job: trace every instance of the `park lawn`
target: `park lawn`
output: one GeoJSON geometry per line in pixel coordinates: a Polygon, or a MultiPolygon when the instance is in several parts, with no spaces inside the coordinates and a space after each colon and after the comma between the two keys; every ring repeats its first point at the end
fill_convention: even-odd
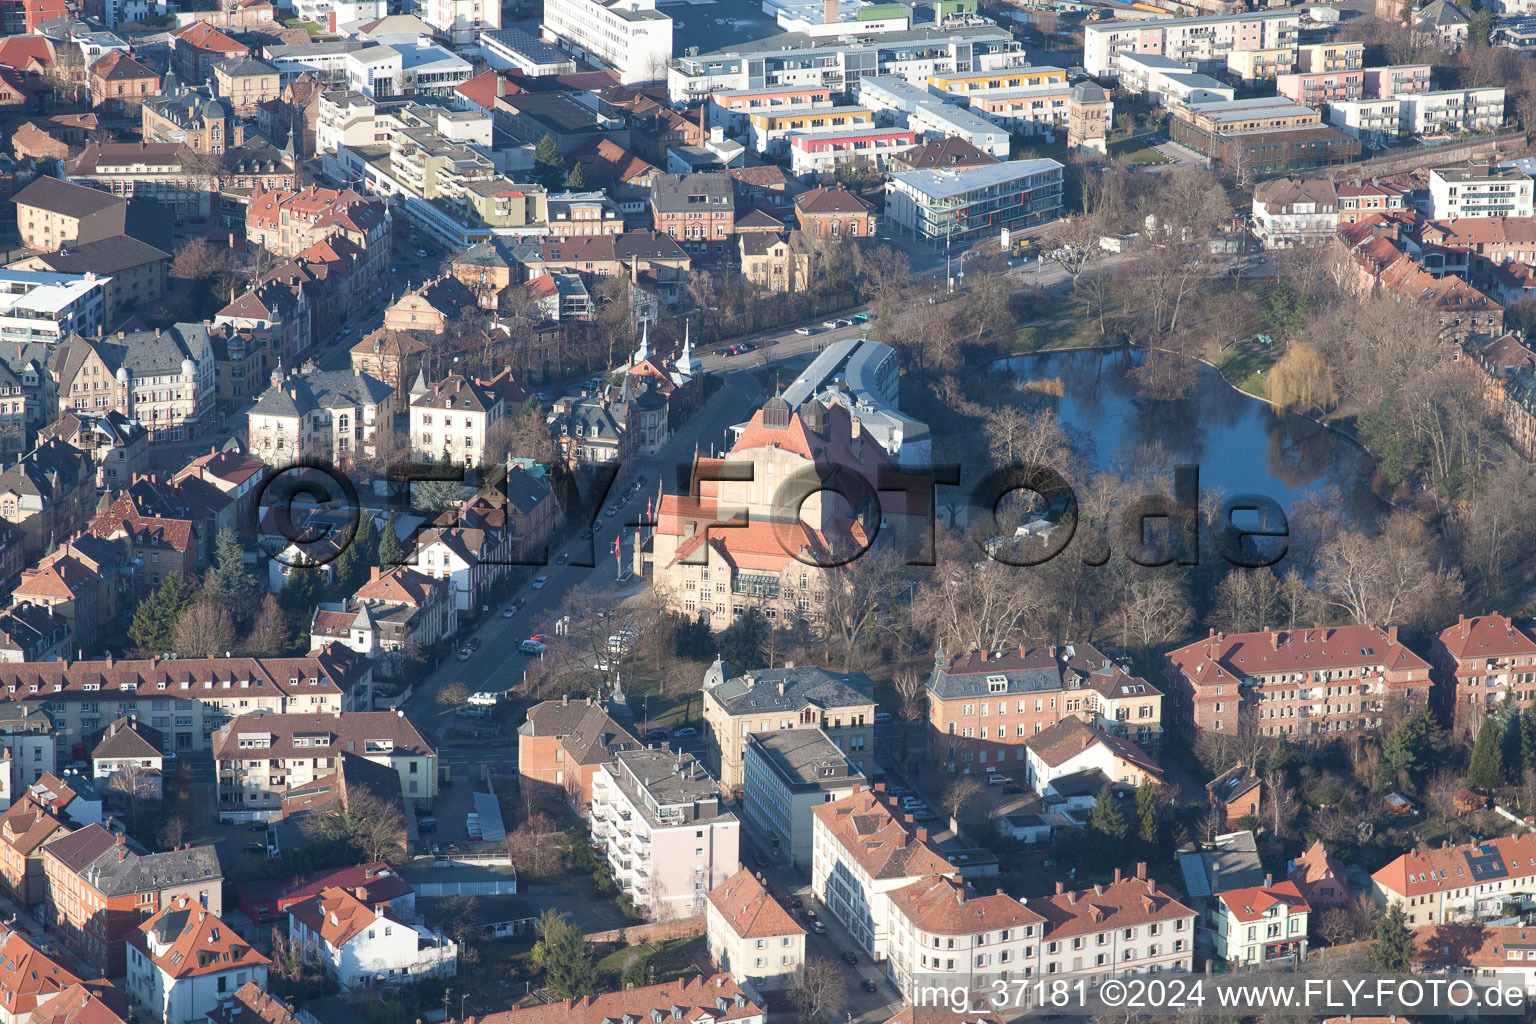
{"type": "Polygon", "coordinates": [[[628,946],[615,950],[600,959],[597,966],[600,972],[612,972],[620,976],[633,962],[640,962],[647,971],[648,983],[665,983],[699,971],[694,955],[706,949],[706,936],[699,936],[670,940],[657,944],[647,944],[628,946]]]}
{"type": "Polygon", "coordinates": [[[1020,355],[1045,349],[1066,348],[1086,348],[1105,343],[1105,338],[1101,335],[1095,322],[1090,319],[1051,324],[1038,324],[1021,327],[1015,331],[1014,341],[1010,350],[1011,354],[1020,355]]]}
{"type": "Polygon", "coordinates": [[[1111,158],[1126,157],[1131,163],[1141,165],[1154,165],[1167,164],[1172,162],[1169,158],[1139,138],[1131,138],[1108,143],[1108,154],[1111,158]]]}
{"type": "Polygon", "coordinates": [[[1218,369],[1229,384],[1253,396],[1263,399],[1268,398],[1268,369],[1273,366],[1274,361],[1262,355],[1243,349],[1234,349],[1218,365],[1218,369]]]}

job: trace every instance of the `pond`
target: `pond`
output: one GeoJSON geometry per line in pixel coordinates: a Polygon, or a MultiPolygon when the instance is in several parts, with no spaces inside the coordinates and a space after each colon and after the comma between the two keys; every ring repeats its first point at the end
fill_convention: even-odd
{"type": "Polygon", "coordinates": [[[1382,507],[1368,485],[1375,461],[1354,443],[1306,418],[1285,414],[1230,387],[1216,370],[1201,363],[1196,391],[1185,401],[1156,401],[1139,398],[1130,371],[1145,354],[1118,349],[1030,355],[1003,360],[1020,381],[1061,381],[1062,397],[1040,396],[1074,437],[1089,438],[1088,457],[1093,467],[1129,476],[1149,466],[1166,471],[1175,465],[1197,465],[1202,494],[1218,490],[1229,496],[1246,493],[1268,496],[1287,509],[1304,494],[1336,486],[1351,518],[1373,519],[1382,507]]]}

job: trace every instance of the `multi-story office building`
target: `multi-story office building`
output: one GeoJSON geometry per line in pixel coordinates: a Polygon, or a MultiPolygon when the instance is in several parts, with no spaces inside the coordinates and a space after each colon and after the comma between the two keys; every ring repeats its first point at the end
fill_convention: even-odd
{"type": "Polygon", "coordinates": [[[471,48],[479,43],[483,34],[498,30],[503,26],[500,0],[427,0],[421,18],[437,35],[456,50],[471,48]]]}
{"type": "Polygon", "coordinates": [[[1390,703],[1402,708],[1428,703],[1431,686],[1429,664],[1399,641],[1396,626],[1352,625],[1230,634],[1211,631],[1208,637],[1167,653],[1164,668],[1177,722],[1191,737],[1210,730],[1234,735],[1249,723],[1261,734],[1305,742],[1314,736],[1378,729],[1390,703]]]}
{"type": "Polygon", "coordinates": [[[1123,52],[1159,54],[1183,62],[1200,62],[1211,66],[1200,70],[1214,70],[1225,64],[1228,53],[1272,49],[1295,51],[1300,27],[1300,11],[1268,11],[1190,18],[1160,18],[1144,21],[1116,21],[1091,23],[1084,26],[1084,69],[1090,76],[1114,78],[1118,75],[1118,55],[1123,52]]]}
{"type": "Polygon", "coordinates": [[[909,235],[933,247],[967,247],[979,240],[998,236],[1003,228],[1018,229],[1057,218],[1062,208],[1063,165],[1052,159],[1034,159],[942,170],[895,171],[887,184],[887,221],[909,235]]]}
{"type": "Polygon", "coordinates": [[[578,54],[595,59],[613,69],[624,85],[655,83],[667,80],[669,63],[673,55],[673,20],[658,9],[655,0],[549,0],[545,3],[542,27],[544,38],[578,54]]]}
{"type": "Polygon", "coordinates": [[[1442,220],[1471,217],[1530,217],[1536,214],[1536,200],[1533,196],[1533,179],[1514,167],[1504,168],[1469,163],[1429,169],[1430,214],[1433,219],[1442,220]]]}
{"type": "Polygon", "coordinates": [[[835,93],[856,91],[858,80],[866,76],[897,75],[915,83],[942,76],[1028,67],[1024,48],[1005,28],[986,26],[928,27],[885,33],[853,41],[820,40],[800,33],[787,33],[747,46],[705,54],[680,56],[667,73],[669,95],[674,102],[702,101],[717,91],[774,88],[823,87],[835,93]]]}
{"type": "Polygon", "coordinates": [[[739,867],[739,820],[724,809],[716,784],[691,755],[663,749],[622,750],[593,777],[589,818],[593,843],[603,843],[606,859],[620,887],[651,920],[666,920],[704,914],[708,893],[727,880],[739,867]]]}
{"type": "Polygon", "coordinates": [[[31,343],[55,344],[71,334],[95,336],[106,327],[106,288],[111,279],[90,273],[80,275],[9,269],[0,269],[0,342],[25,345],[31,343]]]}
{"type": "Polygon", "coordinates": [[[747,739],[743,767],[744,816],[772,843],[779,858],[787,856],[792,866],[803,869],[810,864],[812,849],[812,811],[816,806],[851,795],[859,785],[867,785],[865,777],[823,730],[803,728],[751,734],[747,739]]]}

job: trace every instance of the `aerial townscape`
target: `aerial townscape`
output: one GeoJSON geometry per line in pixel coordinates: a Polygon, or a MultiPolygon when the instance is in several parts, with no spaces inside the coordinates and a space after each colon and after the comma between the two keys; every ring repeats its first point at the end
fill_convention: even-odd
{"type": "MultiPolygon", "coordinates": [[[[1497,978],[1536,994],[1536,0],[0,0],[0,1024],[995,1024],[1041,1014],[1133,1024],[1185,1017],[1172,1007],[1068,1008],[1045,986],[1136,979],[1497,978]]],[[[1403,1012],[1360,1002],[1221,1021],[1414,1024],[1403,1012]]]]}

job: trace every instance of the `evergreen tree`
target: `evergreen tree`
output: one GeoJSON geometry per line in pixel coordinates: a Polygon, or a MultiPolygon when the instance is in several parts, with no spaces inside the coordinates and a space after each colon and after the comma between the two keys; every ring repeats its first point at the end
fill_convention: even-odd
{"type": "Polygon", "coordinates": [[[152,654],[162,654],[175,650],[175,629],[182,613],[192,602],[193,592],[179,572],[167,575],[159,586],[139,604],[129,629],[129,637],[140,650],[152,654]]]}
{"type": "Polygon", "coordinates": [[[1381,776],[1378,780],[1378,788],[1384,790],[1401,785],[1405,785],[1416,790],[1429,770],[1436,762],[1436,752],[1441,742],[1441,729],[1426,706],[1420,706],[1415,708],[1404,721],[1397,726],[1383,744],[1381,762],[1381,776]]]}
{"type": "Polygon", "coordinates": [[[302,562],[291,567],[280,596],[280,604],[292,619],[307,625],[312,620],[314,608],[325,599],[326,581],[325,568],[302,562]]]}
{"type": "Polygon", "coordinates": [[[1160,828],[1158,819],[1156,795],[1151,784],[1144,784],[1137,788],[1135,806],[1138,823],[1138,837],[1150,849],[1157,849],[1160,844],[1160,828]]]}
{"type": "Polygon", "coordinates": [[[769,624],[758,608],[752,607],[721,634],[719,649],[720,656],[733,667],[746,670],[762,665],[764,658],[763,653],[768,637],[769,624]]]}
{"type": "Polygon", "coordinates": [[[1119,800],[1110,784],[1106,783],[1101,789],[1089,816],[1088,828],[1104,840],[1124,841],[1128,833],[1128,827],[1119,804],[1119,800]]]}
{"type": "Polygon", "coordinates": [[[1505,783],[1505,772],[1502,751],[1502,731],[1495,720],[1489,718],[1479,730],[1466,776],[1466,784],[1474,789],[1491,790],[1505,783]]]}
{"type": "Polygon", "coordinates": [[[376,554],[371,525],[371,516],[365,511],[360,513],[358,522],[351,540],[337,558],[335,564],[336,590],[342,594],[350,594],[369,578],[369,570],[375,563],[376,554]]]}
{"type": "Polygon", "coordinates": [[[1372,969],[1380,973],[1405,974],[1411,970],[1414,950],[1414,938],[1406,924],[1401,904],[1393,903],[1379,921],[1374,939],[1369,949],[1369,958],[1372,969]]]}
{"type": "Polygon", "coordinates": [[[227,527],[219,530],[216,536],[213,564],[205,575],[204,590],[210,596],[225,602],[236,614],[243,613],[257,588],[256,579],[246,565],[243,551],[237,532],[227,527]]]}
{"type": "Polygon", "coordinates": [[[597,977],[596,965],[579,928],[554,909],[549,909],[538,920],[539,940],[534,951],[535,960],[544,968],[546,985],[563,998],[572,998],[582,995],[592,994],[596,991],[597,977]]]}
{"type": "Polygon", "coordinates": [[[1512,783],[1520,782],[1523,765],[1523,754],[1521,724],[1523,717],[1519,709],[1511,701],[1500,720],[1500,735],[1501,759],[1506,781],[1512,783]]]}
{"type": "Polygon", "coordinates": [[[577,162],[572,168],[566,182],[566,188],[570,191],[585,191],[588,187],[583,165],[577,162]]]}
{"type": "Polygon", "coordinates": [[[1519,719],[1520,723],[1522,763],[1525,768],[1531,770],[1536,770],[1536,705],[1522,712],[1519,719]]]}
{"type": "Polygon", "coordinates": [[[383,528],[377,545],[376,562],[382,570],[386,570],[405,563],[406,559],[404,548],[398,537],[396,529],[396,517],[392,512],[383,528]]]}
{"type": "Polygon", "coordinates": [[[547,133],[536,145],[533,160],[533,177],[548,190],[553,191],[560,189],[567,179],[565,161],[558,142],[551,133],[547,133]]]}

